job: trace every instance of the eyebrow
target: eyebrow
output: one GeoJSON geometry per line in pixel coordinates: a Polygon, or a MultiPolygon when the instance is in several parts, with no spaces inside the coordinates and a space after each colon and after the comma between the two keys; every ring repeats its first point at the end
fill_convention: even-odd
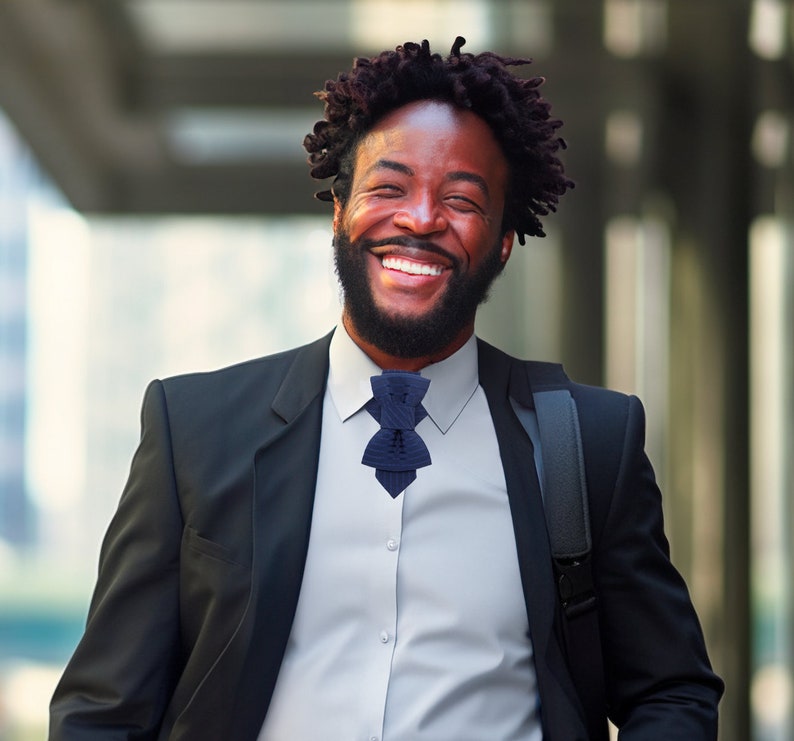
{"type": "Polygon", "coordinates": [[[413,169],[402,163],[387,159],[379,159],[369,170],[369,172],[380,169],[387,169],[396,171],[406,175],[412,176],[416,174],[413,169]]]}
{"type": "MultiPolygon", "coordinates": [[[[478,174],[467,171],[454,171],[446,174],[446,179],[452,181],[463,181],[472,183],[482,192],[485,197],[490,197],[489,189],[486,180],[478,174]]],[[[406,175],[411,176],[415,175],[415,171],[411,167],[399,162],[387,159],[380,159],[370,168],[370,172],[379,169],[387,169],[399,172],[406,175]]]]}
{"type": "Polygon", "coordinates": [[[488,186],[486,180],[478,174],[466,171],[455,171],[447,174],[447,179],[455,181],[463,181],[472,183],[482,192],[485,197],[490,197],[488,186]]]}

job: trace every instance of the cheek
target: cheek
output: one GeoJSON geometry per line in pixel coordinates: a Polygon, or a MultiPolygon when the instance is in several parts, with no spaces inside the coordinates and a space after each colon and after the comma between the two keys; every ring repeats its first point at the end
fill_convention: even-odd
{"type": "Polygon", "coordinates": [[[490,253],[497,249],[501,251],[502,243],[498,229],[492,228],[490,224],[486,225],[480,221],[458,229],[457,234],[458,240],[467,254],[472,265],[478,265],[483,262],[490,253]]]}
{"type": "Polygon", "coordinates": [[[368,201],[364,202],[351,199],[342,216],[341,223],[348,233],[353,241],[360,237],[373,228],[391,224],[396,210],[394,206],[387,201],[375,202],[368,201]]]}

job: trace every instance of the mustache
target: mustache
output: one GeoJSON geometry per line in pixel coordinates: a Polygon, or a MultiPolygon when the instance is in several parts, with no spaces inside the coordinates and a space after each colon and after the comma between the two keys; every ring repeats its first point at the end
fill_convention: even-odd
{"type": "Polygon", "coordinates": [[[363,238],[357,241],[356,246],[363,250],[369,251],[373,248],[385,246],[399,246],[439,256],[450,262],[453,268],[459,268],[461,261],[459,257],[450,253],[432,241],[417,238],[406,235],[397,235],[392,237],[375,240],[366,238],[363,238]]]}

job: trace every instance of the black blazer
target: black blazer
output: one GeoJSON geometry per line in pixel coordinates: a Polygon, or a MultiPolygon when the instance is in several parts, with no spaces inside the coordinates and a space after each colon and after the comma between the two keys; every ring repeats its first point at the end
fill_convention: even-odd
{"type": "MultiPolygon", "coordinates": [[[[295,614],[308,544],[319,449],[322,406],[328,367],[329,335],[311,345],[217,371],[153,382],[146,391],[142,413],[142,434],[126,486],[102,546],[99,575],[85,632],[52,698],[50,734],[51,741],[146,739],[255,741],[266,713],[295,614]]],[[[605,662],[607,713],[622,729],[621,739],[716,739],[717,705],[723,686],[710,669],[700,629],[682,580],[670,563],[662,526],[660,496],[643,450],[644,416],[638,400],[617,393],[570,384],[580,413],[591,505],[595,576],[605,662]]],[[[480,379],[491,409],[505,473],[535,659],[545,740],[587,740],[585,715],[568,672],[542,506],[530,442],[509,402],[533,406],[526,365],[480,342],[480,379]]]]}

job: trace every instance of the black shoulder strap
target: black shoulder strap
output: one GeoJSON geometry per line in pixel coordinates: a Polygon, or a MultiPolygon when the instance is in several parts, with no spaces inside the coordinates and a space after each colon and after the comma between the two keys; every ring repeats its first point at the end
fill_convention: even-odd
{"type": "MultiPolygon", "coordinates": [[[[607,739],[605,684],[601,644],[592,567],[592,545],[585,463],[577,406],[567,387],[569,381],[559,365],[526,363],[534,403],[542,465],[542,493],[555,574],[563,616],[563,630],[571,674],[586,714],[591,739],[607,739]]],[[[530,438],[531,416],[526,409],[514,405],[514,409],[530,438]]]]}
{"type": "Polygon", "coordinates": [[[557,573],[559,595],[566,614],[570,617],[595,606],[595,595],[590,562],[592,546],[590,529],[589,506],[580,428],[576,404],[567,389],[533,392],[541,445],[543,472],[543,501],[551,547],[557,573]]]}
{"type": "Polygon", "coordinates": [[[536,462],[539,473],[548,534],[557,578],[560,600],[566,615],[570,617],[595,607],[595,593],[590,562],[592,546],[585,465],[577,407],[569,389],[570,381],[559,364],[518,361],[525,371],[535,413],[511,397],[513,409],[530,438],[540,442],[541,457],[536,453],[536,462]]]}

